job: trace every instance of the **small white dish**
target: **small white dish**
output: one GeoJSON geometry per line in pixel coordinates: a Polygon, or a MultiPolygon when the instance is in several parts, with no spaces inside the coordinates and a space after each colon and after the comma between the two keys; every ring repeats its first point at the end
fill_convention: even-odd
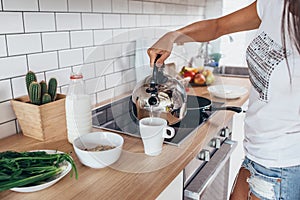
{"type": "MultiPolygon", "coordinates": [[[[25,187],[19,187],[11,188],[10,190],[17,192],[27,193],[30,192],[34,192],[42,190],[47,188],[53,185],[69,173],[72,168],[71,164],[70,163],[65,161],[60,167],[64,170],[59,174],[55,176],[50,178],[43,183],[38,185],[25,187]]],[[[53,150],[36,150],[39,151],[44,151],[48,153],[49,154],[60,153],[64,153],[59,151],[53,150]]]]}
{"type": "Polygon", "coordinates": [[[207,88],[210,93],[216,97],[220,98],[229,99],[235,99],[240,97],[247,93],[249,91],[245,88],[240,86],[230,85],[212,85],[214,86],[210,86],[207,88]]]}
{"type": "Polygon", "coordinates": [[[121,154],[124,141],[123,137],[116,133],[108,132],[93,132],[80,136],[73,141],[73,147],[77,156],[81,163],[89,167],[97,169],[106,167],[116,162],[119,158],[121,154]],[[99,146],[103,146],[106,145],[113,147],[113,148],[107,150],[95,151],[89,150],[99,146]]]}

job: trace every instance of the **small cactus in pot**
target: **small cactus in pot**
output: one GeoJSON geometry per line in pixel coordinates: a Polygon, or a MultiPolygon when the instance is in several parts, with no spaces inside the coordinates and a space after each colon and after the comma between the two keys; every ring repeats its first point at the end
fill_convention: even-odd
{"type": "Polygon", "coordinates": [[[48,103],[56,100],[57,82],[58,81],[54,78],[51,78],[48,83],[48,86],[47,83],[44,81],[40,81],[42,82],[38,83],[37,80],[35,73],[31,71],[29,71],[26,75],[25,79],[26,81],[26,85],[28,93],[29,98],[31,103],[36,105],[40,105],[48,103]]]}

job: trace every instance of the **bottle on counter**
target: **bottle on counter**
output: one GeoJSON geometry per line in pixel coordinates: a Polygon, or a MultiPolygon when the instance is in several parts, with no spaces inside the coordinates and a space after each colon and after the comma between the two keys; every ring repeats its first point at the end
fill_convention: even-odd
{"type": "Polygon", "coordinates": [[[83,80],[83,75],[80,73],[76,74],[71,74],[70,79],[70,83],[67,94],[65,103],[66,115],[67,131],[68,141],[73,144],[74,139],[84,134],[91,132],[92,128],[92,118],[91,103],[90,96],[86,93],[86,89],[85,84],[83,80]]]}

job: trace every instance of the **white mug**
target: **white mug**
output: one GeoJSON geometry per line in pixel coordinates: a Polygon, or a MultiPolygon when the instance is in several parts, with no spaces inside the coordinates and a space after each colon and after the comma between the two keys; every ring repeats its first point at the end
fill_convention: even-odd
{"type": "Polygon", "coordinates": [[[144,118],[139,121],[139,128],[144,147],[144,151],[146,155],[155,156],[159,155],[161,153],[163,144],[164,138],[171,138],[175,135],[175,131],[174,128],[167,126],[167,122],[165,119],[156,117],[146,117],[148,118],[144,118]],[[168,130],[170,133],[169,135],[167,132],[168,130]]]}

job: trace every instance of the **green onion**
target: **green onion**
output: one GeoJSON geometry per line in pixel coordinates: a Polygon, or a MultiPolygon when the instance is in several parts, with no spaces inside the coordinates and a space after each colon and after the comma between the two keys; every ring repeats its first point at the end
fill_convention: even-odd
{"type": "Polygon", "coordinates": [[[48,154],[48,153],[44,151],[28,152],[22,152],[6,151],[0,153],[0,191],[8,190],[15,187],[19,187],[31,185],[38,184],[62,172],[63,169],[60,167],[64,162],[68,162],[72,165],[72,169],[71,178],[73,175],[75,172],[75,178],[78,179],[78,172],[75,164],[72,158],[69,154],[63,153],[48,154]]]}

